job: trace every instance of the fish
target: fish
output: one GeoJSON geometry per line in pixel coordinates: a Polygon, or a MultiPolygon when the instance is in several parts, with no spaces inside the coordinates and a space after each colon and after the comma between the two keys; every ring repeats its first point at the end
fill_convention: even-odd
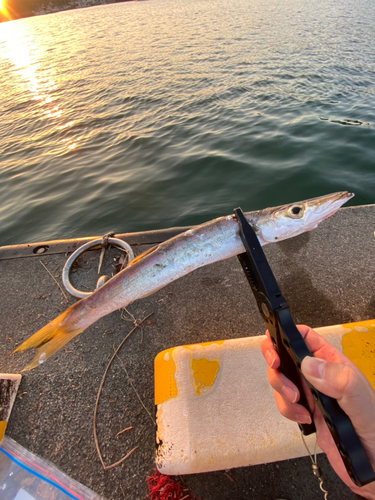
{"type": "MultiPolygon", "coordinates": [[[[89,296],[75,303],[19,345],[13,352],[23,351],[32,348],[37,348],[33,359],[22,371],[29,370],[43,363],[70,341],[103,316],[124,307],[159,290],[168,284],[203,266],[232,257],[245,251],[239,233],[239,226],[234,215],[221,217],[194,227],[148,250],[131,261],[127,267],[113,277],[89,296]]],[[[284,240],[314,229],[319,223],[336,212],[341,206],[355,195],[345,191],[275,207],[245,213],[245,217],[255,230],[261,245],[284,240]]]]}

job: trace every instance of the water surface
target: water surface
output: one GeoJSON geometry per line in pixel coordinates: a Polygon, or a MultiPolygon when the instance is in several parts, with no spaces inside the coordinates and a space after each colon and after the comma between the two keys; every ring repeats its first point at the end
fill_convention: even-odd
{"type": "Polygon", "coordinates": [[[230,213],[237,205],[248,211],[341,190],[350,190],[358,194],[350,204],[375,203],[375,37],[375,14],[371,0],[288,1],[274,0],[190,0],[153,0],[92,7],[0,24],[0,245],[103,234],[108,231],[127,232],[194,224],[230,213]]]}

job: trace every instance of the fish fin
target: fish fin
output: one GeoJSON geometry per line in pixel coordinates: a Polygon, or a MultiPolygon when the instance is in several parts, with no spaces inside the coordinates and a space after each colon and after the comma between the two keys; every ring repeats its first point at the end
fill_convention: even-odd
{"type": "Polygon", "coordinates": [[[32,369],[41,364],[42,364],[50,357],[62,348],[66,344],[83,331],[83,328],[79,329],[75,329],[69,332],[63,331],[60,332],[50,340],[46,343],[37,348],[36,352],[32,360],[27,366],[22,369],[22,372],[32,369]]]}
{"type": "Polygon", "coordinates": [[[136,263],[152,252],[158,248],[158,245],[157,245],[153,247],[149,249],[148,249],[139,255],[137,256],[132,260],[129,263],[126,267],[129,267],[136,263]]]}
{"type": "Polygon", "coordinates": [[[82,332],[84,328],[75,328],[69,324],[69,314],[74,306],[73,305],[24,341],[21,345],[16,348],[13,352],[23,351],[32,348],[37,348],[36,354],[32,360],[22,371],[25,371],[33,368],[43,363],[76,336],[82,332]]]}

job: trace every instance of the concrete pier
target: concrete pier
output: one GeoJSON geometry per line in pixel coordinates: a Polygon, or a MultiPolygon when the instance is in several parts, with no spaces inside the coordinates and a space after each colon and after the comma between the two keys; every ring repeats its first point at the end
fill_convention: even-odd
{"type": "MultiPolygon", "coordinates": [[[[198,270],[128,307],[129,313],[117,311],[97,322],[43,365],[24,374],[6,434],[28,449],[53,463],[63,471],[109,500],[127,499],[142,500],[147,495],[146,478],[154,465],[155,441],[153,386],[153,359],[160,351],[174,346],[264,334],[264,325],[237,259],[233,258],[198,270]],[[151,313],[151,317],[129,337],[111,366],[105,382],[98,409],[98,439],[105,463],[110,464],[119,460],[134,447],[138,447],[127,460],[117,467],[104,471],[97,455],[93,435],[93,414],[98,388],[107,364],[115,349],[133,327],[132,317],[142,319],[151,313]],[[133,427],[128,432],[117,434],[127,427],[133,427]]],[[[311,232],[290,240],[266,246],[265,252],[296,322],[316,327],[375,318],[375,205],[342,209],[311,232]]],[[[14,248],[0,247],[0,372],[17,373],[30,359],[30,353],[6,356],[22,341],[75,301],[62,287],[61,274],[68,250],[62,243],[60,253],[32,253],[25,257],[14,255],[14,248]]],[[[278,498],[312,500],[324,497],[313,474],[309,457],[257,466],[185,476],[181,479],[201,500],[274,500],[278,498]]],[[[97,274],[98,252],[86,252],[72,276],[76,286],[93,288],[97,274]]],[[[319,461],[324,475],[324,486],[333,498],[350,499],[356,498],[334,474],[323,456],[319,461]]],[[[107,260],[108,273],[120,251],[111,249],[111,261],[107,260]]],[[[149,247],[145,244],[133,247],[136,255],[149,247]]]]}

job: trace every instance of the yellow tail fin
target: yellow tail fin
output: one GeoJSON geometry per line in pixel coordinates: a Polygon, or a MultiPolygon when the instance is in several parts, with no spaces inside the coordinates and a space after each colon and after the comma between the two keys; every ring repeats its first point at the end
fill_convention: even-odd
{"type": "Polygon", "coordinates": [[[72,339],[83,331],[83,328],[75,328],[74,325],[70,325],[69,314],[74,306],[73,305],[23,342],[21,345],[16,348],[13,352],[22,351],[32,348],[37,348],[36,354],[32,360],[22,371],[25,371],[34,368],[40,364],[44,363],[47,359],[59,350],[72,339]]]}

